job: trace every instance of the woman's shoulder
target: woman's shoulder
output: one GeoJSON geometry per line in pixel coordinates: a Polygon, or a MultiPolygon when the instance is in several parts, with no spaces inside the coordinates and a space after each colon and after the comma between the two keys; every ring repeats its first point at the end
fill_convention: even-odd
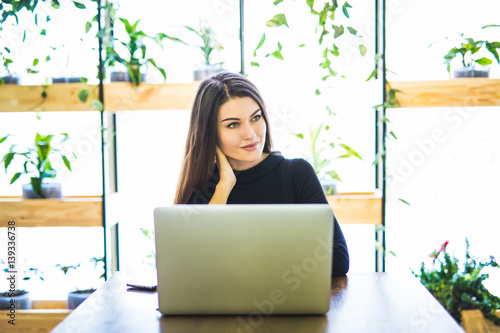
{"type": "Polygon", "coordinates": [[[271,156],[278,154],[282,159],[280,166],[282,169],[290,172],[294,175],[299,175],[303,174],[314,173],[314,169],[308,161],[303,158],[286,158],[282,156],[280,152],[275,152],[270,155],[271,156]]]}

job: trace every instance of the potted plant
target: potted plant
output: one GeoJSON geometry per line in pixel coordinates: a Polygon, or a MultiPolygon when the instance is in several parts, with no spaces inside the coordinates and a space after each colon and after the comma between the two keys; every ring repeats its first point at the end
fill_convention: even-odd
{"type": "MultiPolygon", "coordinates": [[[[157,65],[155,59],[146,57],[146,46],[145,39],[148,39],[162,46],[162,41],[166,38],[175,41],[183,42],[180,39],[160,33],[153,36],[149,36],[142,31],[138,29],[139,20],[132,24],[125,18],[118,18],[119,21],[123,23],[128,40],[122,41],[112,36],[105,36],[105,46],[107,55],[105,61],[106,67],[113,67],[117,63],[121,64],[126,67],[128,73],[123,73],[117,72],[111,73],[111,81],[130,81],[135,85],[139,85],[144,78],[144,73],[140,70],[150,64],[159,71],[165,80],[166,76],[165,70],[157,65]]],[[[114,27],[106,32],[109,34],[114,33],[114,27]]]]}
{"type": "Polygon", "coordinates": [[[460,46],[451,48],[449,52],[444,57],[444,62],[447,67],[447,71],[450,72],[451,62],[457,57],[460,59],[462,66],[454,70],[453,78],[470,77],[489,77],[489,68],[484,66],[492,65],[492,60],[487,57],[479,57],[478,52],[485,49],[493,55],[499,65],[500,61],[497,49],[500,49],[500,42],[493,41],[493,42],[482,40],[477,40],[477,41],[470,37],[464,37],[464,33],[460,34],[460,46]]]}
{"type": "Polygon", "coordinates": [[[84,301],[95,291],[100,279],[104,277],[104,258],[97,258],[93,257],[87,262],[82,262],[75,265],[70,265],[64,266],[60,264],[56,265],[56,267],[60,268],[66,277],[69,272],[75,272],[70,274],[75,285],[75,289],[69,292],[67,302],[68,309],[74,309],[80,305],[84,301]],[[98,270],[98,265],[103,271],[96,280],[96,270],[98,270]]]}
{"type": "MultiPolygon", "coordinates": [[[[32,144],[25,147],[20,147],[16,144],[12,144],[9,150],[3,157],[0,163],[4,163],[5,172],[7,172],[9,167],[13,161],[19,159],[24,162],[21,168],[11,179],[10,184],[12,184],[19,179],[21,175],[25,174],[30,176],[30,183],[22,185],[23,194],[23,198],[62,198],[61,184],[52,181],[57,175],[54,157],[57,156],[61,159],[66,168],[71,172],[71,165],[69,159],[59,147],[69,138],[67,133],[62,133],[59,135],[43,135],[36,133],[34,141],[32,144]],[[55,140],[60,137],[59,141],[55,140]]],[[[0,144],[7,140],[12,135],[8,135],[0,139],[0,144]]],[[[76,159],[76,154],[72,154],[76,159]]]]}
{"type": "Polygon", "coordinates": [[[184,27],[195,34],[199,38],[199,42],[193,45],[200,50],[203,57],[203,62],[201,66],[194,71],[194,80],[202,80],[224,70],[222,67],[223,62],[216,63],[212,63],[212,56],[214,51],[219,51],[223,49],[223,46],[217,41],[215,32],[213,30],[207,23],[200,21],[198,29],[188,26],[184,27]]]}
{"type": "MultiPolygon", "coordinates": [[[[5,74],[0,77],[0,84],[18,84],[18,78],[12,75],[12,74],[9,67],[10,65],[13,61],[9,58],[5,58],[4,54],[1,54],[1,55],[3,59],[3,66],[5,70],[6,74],[5,74]]],[[[7,48],[4,49],[8,50],[7,48]]]]}
{"type": "Polygon", "coordinates": [[[500,309],[500,298],[490,293],[483,284],[483,281],[488,278],[488,274],[482,273],[483,268],[488,267],[500,268],[493,255],[487,260],[480,260],[471,256],[469,250],[469,242],[466,237],[466,246],[465,261],[461,264],[459,259],[453,256],[447,251],[448,241],[443,244],[440,249],[431,253],[432,263],[430,268],[427,269],[423,261],[422,263],[419,274],[415,274],[422,283],[459,323],[461,322],[461,311],[473,308],[479,309],[483,313],[484,317],[490,320],[497,325],[500,325],[500,318],[496,316],[496,311],[500,309]]]}
{"type": "Polygon", "coordinates": [[[353,149],[345,144],[338,141],[339,138],[326,137],[331,128],[330,126],[323,123],[321,123],[315,128],[309,127],[309,134],[308,141],[302,132],[294,135],[301,140],[307,141],[308,151],[307,153],[302,153],[305,159],[309,161],[313,167],[322,185],[326,195],[330,195],[337,194],[337,183],[341,182],[341,178],[332,167],[331,164],[334,154],[333,150],[338,146],[343,149],[343,153],[334,158],[340,158],[355,157],[362,160],[362,157],[353,149]]]}
{"type": "MultiPolygon", "coordinates": [[[[6,274],[7,287],[4,291],[0,292],[0,309],[31,309],[32,301],[28,290],[19,288],[16,287],[17,283],[16,279],[18,278],[19,271],[17,266],[9,266],[2,260],[0,260],[0,265],[6,267],[2,269],[6,274]],[[13,273],[14,270],[17,273],[13,273]]],[[[40,280],[44,280],[39,269],[31,267],[30,268],[21,270],[22,276],[22,281],[29,281],[33,278],[37,276],[40,280]]]]}

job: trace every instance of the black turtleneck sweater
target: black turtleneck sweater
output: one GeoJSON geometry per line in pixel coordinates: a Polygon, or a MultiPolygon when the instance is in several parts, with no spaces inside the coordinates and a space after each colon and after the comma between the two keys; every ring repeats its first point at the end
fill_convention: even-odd
{"type": "MultiPolygon", "coordinates": [[[[227,200],[227,204],[260,204],[265,203],[270,204],[291,203],[328,203],[318,178],[311,165],[303,159],[286,159],[278,152],[274,152],[256,166],[243,171],[235,171],[237,180],[227,200]]],[[[349,268],[349,255],[343,232],[334,216],[334,236],[332,270],[332,275],[337,276],[346,274],[349,268]]],[[[211,199],[219,179],[219,173],[216,166],[209,182],[202,191],[195,190],[189,200],[187,204],[207,204],[211,199]]]]}

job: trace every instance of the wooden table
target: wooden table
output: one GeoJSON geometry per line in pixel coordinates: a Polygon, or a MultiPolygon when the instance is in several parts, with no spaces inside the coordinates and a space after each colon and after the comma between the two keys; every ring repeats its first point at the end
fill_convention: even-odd
{"type": "Polygon", "coordinates": [[[456,322],[419,282],[419,281],[408,273],[353,273],[343,277],[337,277],[332,280],[330,310],[327,315],[309,316],[266,316],[262,315],[220,316],[163,316],[157,311],[158,301],[156,292],[146,292],[128,291],[123,275],[116,272],[106,283],[75,310],[51,332],[53,333],[70,332],[191,332],[236,332],[247,333],[270,332],[336,332],[399,332],[465,332],[456,322]]]}

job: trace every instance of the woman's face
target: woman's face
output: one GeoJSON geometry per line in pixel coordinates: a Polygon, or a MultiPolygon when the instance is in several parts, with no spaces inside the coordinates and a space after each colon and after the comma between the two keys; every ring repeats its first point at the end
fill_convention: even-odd
{"type": "Polygon", "coordinates": [[[258,164],[266,157],[262,155],[265,142],[267,126],[259,106],[251,97],[244,97],[240,98],[232,98],[220,107],[218,117],[218,131],[219,147],[228,160],[234,170],[246,170],[258,164]]]}

